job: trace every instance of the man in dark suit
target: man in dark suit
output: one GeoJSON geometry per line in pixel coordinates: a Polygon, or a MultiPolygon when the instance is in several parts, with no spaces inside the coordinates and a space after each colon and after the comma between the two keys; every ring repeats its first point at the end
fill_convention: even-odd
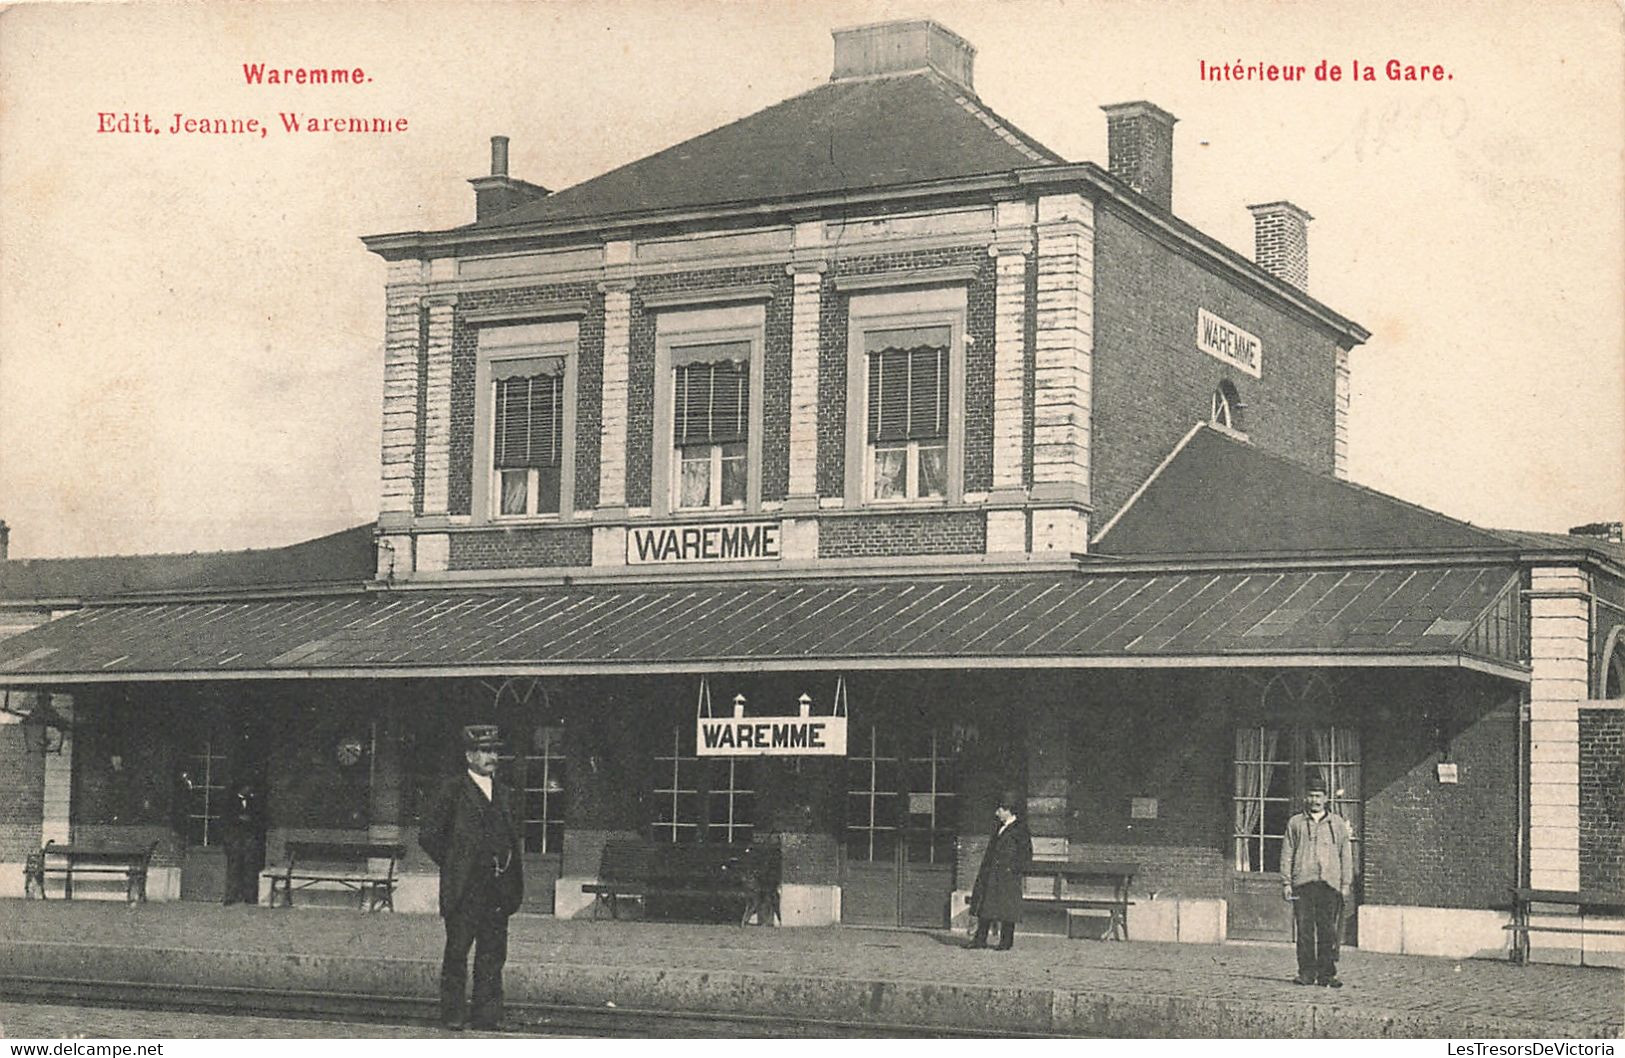
{"type": "Polygon", "coordinates": [[[459,1030],[469,1023],[478,1029],[502,1029],[502,972],[506,957],[508,920],[521,904],[523,892],[521,831],[508,792],[493,782],[501,742],[495,725],[474,725],[463,729],[467,771],[441,784],[421,817],[419,843],[440,870],[439,903],[446,930],[441,979],[441,1019],[448,1028],[459,1030]],[[465,1013],[465,990],[469,947],[475,949],[471,1011],[465,1013]]]}
{"type": "Polygon", "coordinates": [[[251,780],[245,779],[234,785],[221,814],[220,820],[223,832],[226,858],[226,887],[222,902],[228,905],[240,902],[250,904],[257,904],[260,873],[264,866],[266,829],[263,808],[257,787],[251,780]]]}
{"type": "Polygon", "coordinates": [[[1010,950],[1013,945],[1015,924],[1022,917],[1023,873],[1032,855],[1032,844],[1027,828],[1018,815],[1024,803],[1015,791],[1006,791],[995,806],[995,817],[998,823],[982,860],[970,899],[969,913],[977,919],[977,927],[968,948],[986,948],[990,927],[996,923],[1000,929],[996,950],[1010,950]]]}

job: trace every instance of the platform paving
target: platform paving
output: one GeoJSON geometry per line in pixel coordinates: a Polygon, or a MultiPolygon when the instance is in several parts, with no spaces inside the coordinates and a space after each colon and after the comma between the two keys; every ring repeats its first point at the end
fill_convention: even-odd
{"type": "MultiPolygon", "coordinates": [[[[650,922],[561,920],[521,914],[512,920],[506,989],[512,1002],[798,1019],[907,1029],[976,1029],[1020,1033],[1145,1037],[1421,1037],[1425,1038],[1618,1037],[1625,1028],[1625,974],[1616,969],[1388,955],[1345,950],[1342,990],[1296,986],[1291,948],[1279,945],[1104,942],[1023,935],[1012,953],[964,950],[962,934],[844,928],[769,928],[650,922]]],[[[120,903],[0,900],[0,981],[19,977],[209,988],[262,989],[398,997],[435,995],[442,927],[434,916],[176,903],[129,906],[120,903]]]]}

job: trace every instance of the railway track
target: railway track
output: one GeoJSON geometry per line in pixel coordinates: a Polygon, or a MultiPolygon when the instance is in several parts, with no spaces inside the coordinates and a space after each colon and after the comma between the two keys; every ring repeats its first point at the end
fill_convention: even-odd
{"type": "MultiPolygon", "coordinates": [[[[203,1013],[400,1026],[420,1026],[428,1033],[440,1034],[436,1000],[429,997],[327,993],[200,986],[183,988],[134,982],[72,980],[21,976],[0,977],[0,993],[10,1002],[46,1003],[186,1013],[203,1013]]],[[[508,1003],[507,1018],[519,1035],[612,1038],[943,1038],[1010,1037],[1009,1033],[950,1032],[921,1026],[779,1019],[748,1015],[727,1015],[601,1007],[508,1003]]]]}

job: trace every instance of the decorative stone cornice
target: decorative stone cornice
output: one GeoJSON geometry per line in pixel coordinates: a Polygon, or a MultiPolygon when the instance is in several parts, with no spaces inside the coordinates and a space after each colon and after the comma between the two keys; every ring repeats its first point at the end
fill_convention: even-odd
{"type": "Polygon", "coordinates": [[[838,276],[834,280],[835,288],[840,291],[855,291],[913,286],[941,286],[968,283],[977,277],[979,270],[976,266],[947,266],[932,268],[838,276]]]}
{"type": "Polygon", "coordinates": [[[645,308],[660,308],[693,305],[769,301],[775,296],[771,285],[759,284],[746,286],[718,287],[671,291],[646,296],[641,299],[645,308]]]}
{"type": "Polygon", "coordinates": [[[1007,237],[1001,236],[987,247],[987,252],[990,257],[997,258],[1003,256],[1029,256],[1033,250],[1033,243],[1031,238],[1024,233],[1007,237]]]}
{"type": "Polygon", "coordinates": [[[477,324],[506,323],[533,320],[583,317],[590,311],[590,304],[584,300],[569,300],[485,309],[466,313],[463,318],[465,322],[477,324]]]}

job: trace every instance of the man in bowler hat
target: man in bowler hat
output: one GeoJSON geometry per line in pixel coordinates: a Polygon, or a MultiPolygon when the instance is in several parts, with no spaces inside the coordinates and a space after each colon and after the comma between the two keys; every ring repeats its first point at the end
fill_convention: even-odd
{"type": "Polygon", "coordinates": [[[222,902],[227,905],[238,903],[255,904],[258,900],[260,871],[264,868],[266,830],[264,813],[258,789],[251,780],[244,779],[233,786],[220,817],[223,833],[226,858],[226,887],[222,902]]]}
{"type": "Polygon", "coordinates": [[[1032,856],[1032,843],[1026,825],[1018,816],[1024,804],[1015,792],[1008,791],[1002,794],[995,807],[996,827],[982,860],[970,899],[969,913],[977,918],[977,927],[968,948],[986,948],[990,927],[996,923],[1000,929],[996,950],[1010,950],[1013,945],[1015,924],[1022,917],[1023,873],[1032,856]]]}
{"type": "Polygon", "coordinates": [[[440,870],[439,903],[446,931],[441,977],[441,1020],[447,1027],[459,1031],[467,1025],[493,1031],[502,1029],[502,971],[506,959],[508,919],[519,907],[523,896],[521,833],[508,792],[493,781],[501,741],[494,725],[472,725],[463,730],[466,771],[442,784],[428,803],[421,819],[419,843],[440,870]],[[475,951],[471,1011],[465,1007],[465,987],[469,947],[475,951]]]}
{"type": "Polygon", "coordinates": [[[1284,874],[1283,898],[1292,901],[1296,931],[1297,985],[1343,986],[1337,972],[1342,916],[1350,898],[1355,873],[1350,829],[1345,819],[1330,810],[1326,780],[1311,774],[1305,785],[1305,811],[1292,816],[1287,823],[1282,867],[1284,874]]]}

